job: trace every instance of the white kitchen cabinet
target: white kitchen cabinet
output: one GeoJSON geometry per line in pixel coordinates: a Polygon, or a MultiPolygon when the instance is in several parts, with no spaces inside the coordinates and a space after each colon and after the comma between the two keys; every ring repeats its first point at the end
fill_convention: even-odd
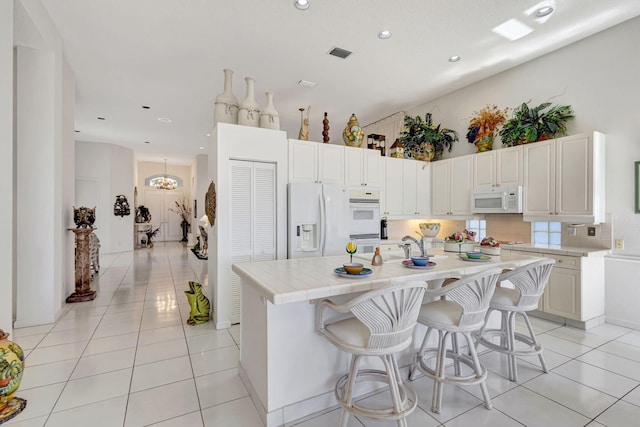
{"type": "Polygon", "coordinates": [[[344,147],[339,145],[317,143],[315,142],[289,139],[289,182],[304,182],[337,184],[341,185],[344,184],[344,147]]]}
{"type": "Polygon", "coordinates": [[[474,168],[473,188],[490,188],[500,186],[523,185],[523,168],[524,164],[523,159],[524,151],[523,146],[517,146],[475,154],[473,157],[474,168]]]}
{"type": "Polygon", "coordinates": [[[431,166],[432,170],[431,195],[431,213],[433,218],[454,219],[466,219],[472,215],[471,210],[470,196],[473,183],[473,159],[475,155],[468,155],[449,159],[433,162],[431,166]]]}
{"type": "Polygon", "coordinates": [[[593,136],[578,135],[524,145],[524,188],[523,215],[525,220],[534,221],[553,221],[595,223],[604,222],[605,155],[604,148],[605,135],[595,131],[593,136]]]}
{"type": "Polygon", "coordinates": [[[366,186],[381,187],[383,183],[384,158],[380,154],[380,150],[373,150],[350,147],[344,147],[344,160],[345,184],[352,186],[366,186]]]}
{"type": "Polygon", "coordinates": [[[421,161],[407,160],[403,166],[403,217],[427,218],[431,216],[430,201],[430,164],[421,161]]]}
{"type": "MultiPolygon", "coordinates": [[[[584,256],[562,255],[551,253],[530,252],[531,256],[539,256],[554,259],[556,262],[553,267],[543,295],[539,302],[538,309],[539,311],[582,323],[574,325],[587,328],[600,323],[605,313],[604,256],[584,256]]],[[[529,253],[525,251],[512,251],[516,253],[529,253]]]]}
{"type": "Polygon", "coordinates": [[[382,205],[382,215],[389,217],[401,217],[403,214],[403,184],[404,174],[403,169],[405,161],[407,160],[388,157],[385,157],[385,189],[384,194],[385,194],[382,205]]]}
{"type": "Polygon", "coordinates": [[[430,193],[431,187],[430,183],[431,175],[429,163],[407,159],[399,159],[387,157],[385,161],[386,166],[384,200],[382,207],[382,215],[394,219],[430,218],[430,193]]]}

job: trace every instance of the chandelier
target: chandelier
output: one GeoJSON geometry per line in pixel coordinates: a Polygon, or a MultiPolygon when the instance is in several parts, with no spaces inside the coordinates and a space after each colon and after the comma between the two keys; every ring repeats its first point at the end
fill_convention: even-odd
{"type": "Polygon", "coordinates": [[[167,170],[167,159],[165,159],[165,172],[162,180],[157,181],[155,185],[156,189],[165,190],[172,190],[176,188],[177,186],[176,182],[174,180],[170,180],[168,179],[167,170]]]}

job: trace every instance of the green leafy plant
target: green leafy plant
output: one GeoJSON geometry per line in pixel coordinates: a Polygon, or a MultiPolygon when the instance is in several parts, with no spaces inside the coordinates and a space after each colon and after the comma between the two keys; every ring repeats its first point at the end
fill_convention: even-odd
{"type": "Polygon", "coordinates": [[[551,103],[546,102],[531,108],[525,103],[513,110],[513,117],[506,121],[499,133],[503,144],[507,146],[517,145],[534,142],[566,135],[567,130],[566,123],[575,117],[571,106],[567,105],[562,106],[558,105],[551,107],[548,111],[543,111],[551,106],[551,103]]]}
{"type": "Polygon", "coordinates": [[[400,136],[400,140],[406,153],[415,158],[425,160],[439,160],[446,149],[450,153],[454,142],[459,140],[456,131],[441,127],[440,123],[437,126],[433,125],[431,113],[426,113],[424,121],[419,115],[414,117],[408,116],[404,116],[404,123],[405,127],[400,136]]]}

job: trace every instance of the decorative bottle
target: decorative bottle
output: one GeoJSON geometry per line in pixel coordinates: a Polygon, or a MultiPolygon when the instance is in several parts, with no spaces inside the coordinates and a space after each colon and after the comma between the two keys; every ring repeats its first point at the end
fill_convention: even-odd
{"type": "Polygon", "coordinates": [[[214,126],[218,123],[225,123],[238,124],[238,116],[239,102],[232,92],[232,80],[233,70],[229,69],[224,69],[225,80],[224,81],[224,91],[216,97],[214,105],[214,126]]]}
{"type": "Polygon", "coordinates": [[[262,111],[260,115],[260,127],[267,129],[280,130],[280,124],[279,115],[275,108],[273,104],[273,92],[266,92],[265,94],[267,98],[267,105],[262,111]]]}
{"type": "Polygon", "coordinates": [[[260,109],[254,97],[254,88],[255,80],[250,77],[245,77],[246,85],[246,98],[241,102],[238,114],[238,124],[248,126],[258,127],[260,123],[260,109]]]}
{"type": "Polygon", "coordinates": [[[371,266],[378,266],[383,264],[383,260],[381,255],[380,252],[380,247],[376,247],[375,252],[372,258],[371,264],[373,265],[371,266]]]}

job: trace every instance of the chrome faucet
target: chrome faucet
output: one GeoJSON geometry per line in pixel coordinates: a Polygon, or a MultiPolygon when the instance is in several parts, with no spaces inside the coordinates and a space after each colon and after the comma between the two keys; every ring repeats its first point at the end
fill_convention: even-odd
{"type": "Polygon", "coordinates": [[[404,242],[408,240],[409,240],[416,244],[420,250],[421,254],[421,256],[425,257],[425,253],[424,240],[422,239],[418,240],[411,236],[407,235],[402,238],[403,243],[404,242]]]}

